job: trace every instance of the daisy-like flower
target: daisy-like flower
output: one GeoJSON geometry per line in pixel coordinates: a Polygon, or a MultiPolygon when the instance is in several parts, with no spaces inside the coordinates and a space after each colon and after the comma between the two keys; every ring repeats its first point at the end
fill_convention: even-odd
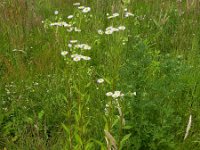
{"type": "Polygon", "coordinates": [[[72,44],[69,43],[68,46],[70,48],[72,48],[72,44]]]}
{"type": "Polygon", "coordinates": [[[119,26],[118,29],[121,30],[125,30],[127,28],[124,26],[119,26]]]}
{"type": "Polygon", "coordinates": [[[72,58],[79,56],[79,54],[72,54],[71,57],[72,58]]]}
{"type": "Polygon", "coordinates": [[[82,11],[83,13],[87,13],[91,11],[91,8],[89,7],[85,7],[82,11]]]}
{"type": "Polygon", "coordinates": [[[71,28],[67,29],[68,32],[72,32],[73,31],[73,27],[69,27],[71,28]]]}
{"type": "Polygon", "coordinates": [[[97,83],[101,84],[102,82],[103,84],[104,80],[105,79],[101,78],[97,80],[97,83]]]}
{"type": "Polygon", "coordinates": [[[86,44],[77,44],[76,43],[75,48],[79,48],[85,50],[90,50],[91,48],[92,47],[86,44]]]}
{"type": "Polygon", "coordinates": [[[80,61],[82,59],[87,61],[92,59],[88,56],[85,56],[77,54],[72,54],[71,56],[73,59],[73,61],[80,61]]]}
{"type": "Polygon", "coordinates": [[[111,30],[107,30],[106,29],[105,34],[109,35],[113,33],[113,31],[111,30]]]}
{"type": "Polygon", "coordinates": [[[67,27],[71,27],[71,25],[65,22],[53,22],[55,23],[51,23],[50,26],[60,26],[61,27],[62,26],[67,27]]]}
{"type": "Polygon", "coordinates": [[[70,15],[66,18],[71,19],[75,16],[71,15],[70,15]]]}
{"type": "Polygon", "coordinates": [[[78,3],[73,3],[73,6],[80,6],[80,3],[76,2],[78,3]]]}
{"type": "Polygon", "coordinates": [[[91,57],[87,56],[82,56],[81,58],[84,60],[89,61],[87,60],[91,60],[91,57]]]}
{"type": "Polygon", "coordinates": [[[121,91],[115,91],[113,95],[112,96],[113,98],[117,98],[121,96],[121,91]]]}
{"type": "Polygon", "coordinates": [[[108,19],[111,19],[119,16],[119,13],[114,13],[114,14],[108,17],[108,19]]]}
{"type": "Polygon", "coordinates": [[[126,18],[130,16],[134,17],[134,14],[130,13],[131,12],[126,12],[125,15],[126,18]]]}
{"type": "Polygon", "coordinates": [[[63,51],[62,50],[61,55],[65,57],[68,53],[68,51],[63,51]]]}
{"type": "Polygon", "coordinates": [[[113,95],[113,93],[111,92],[107,92],[106,95],[107,96],[109,97],[113,95]]]}
{"type": "Polygon", "coordinates": [[[56,15],[60,14],[59,13],[59,11],[55,10],[54,13],[56,15]]]}
{"type": "Polygon", "coordinates": [[[98,32],[98,34],[102,35],[104,32],[101,30],[96,31],[98,32]]]}
{"type": "Polygon", "coordinates": [[[85,7],[86,6],[79,6],[78,9],[83,10],[85,7]]]}
{"type": "Polygon", "coordinates": [[[73,58],[73,61],[77,62],[81,60],[81,57],[79,56],[77,56],[73,58]]]}
{"type": "Polygon", "coordinates": [[[69,40],[71,41],[69,42],[73,44],[79,42],[76,40],[69,40]]]}
{"type": "Polygon", "coordinates": [[[76,27],[74,29],[75,32],[81,32],[81,29],[80,29],[76,27]]]}
{"type": "Polygon", "coordinates": [[[107,27],[105,33],[106,34],[111,34],[116,31],[118,31],[120,30],[111,26],[109,27],[107,27]]]}

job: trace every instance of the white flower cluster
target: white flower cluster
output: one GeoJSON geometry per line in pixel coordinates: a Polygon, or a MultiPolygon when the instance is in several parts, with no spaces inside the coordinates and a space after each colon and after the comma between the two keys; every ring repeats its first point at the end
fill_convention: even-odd
{"type": "Polygon", "coordinates": [[[77,8],[80,9],[83,13],[87,13],[91,11],[91,8],[90,7],[80,6],[77,8]]]}
{"type": "Polygon", "coordinates": [[[79,41],[75,40],[70,40],[70,43],[68,45],[69,48],[72,48],[84,50],[91,50],[91,46],[90,46],[87,44],[75,44],[79,41]],[[74,44],[74,45],[73,46],[73,44],[74,44]]]}
{"type": "Polygon", "coordinates": [[[116,28],[112,26],[108,27],[107,27],[105,31],[105,34],[109,34],[108,35],[113,33],[114,32],[122,31],[126,29],[126,27],[124,26],[120,26],[116,28]]]}
{"type": "Polygon", "coordinates": [[[76,27],[71,27],[66,31],[70,32],[74,31],[77,32],[81,32],[81,29],[80,29],[76,27]]]}
{"type": "Polygon", "coordinates": [[[67,27],[71,27],[71,24],[69,24],[65,22],[53,22],[55,23],[51,23],[50,26],[54,26],[67,27]]]}
{"type": "Polygon", "coordinates": [[[87,50],[91,50],[91,46],[90,46],[86,44],[76,44],[74,47],[78,49],[87,50]]]}
{"type": "MultiPolygon", "coordinates": [[[[77,62],[81,60],[82,59],[87,61],[91,59],[90,57],[78,54],[72,54],[71,57],[73,60],[73,61],[77,62]]],[[[66,56],[68,53],[68,51],[62,51],[61,54],[63,57],[67,57],[66,56]]]]}
{"type": "Polygon", "coordinates": [[[123,97],[124,95],[125,94],[121,93],[121,91],[114,91],[114,93],[112,92],[108,92],[107,91],[106,96],[111,97],[113,97],[115,99],[119,97],[123,97]]]}
{"type": "Polygon", "coordinates": [[[73,59],[73,61],[77,62],[81,60],[82,59],[87,61],[91,59],[90,57],[81,55],[79,54],[72,54],[71,56],[73,59]]]}

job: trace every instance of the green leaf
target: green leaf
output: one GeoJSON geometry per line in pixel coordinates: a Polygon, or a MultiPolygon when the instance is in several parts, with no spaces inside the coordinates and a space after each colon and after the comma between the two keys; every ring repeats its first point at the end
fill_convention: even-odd
{"type": "Polygon", "coordinates": [[[125,142],[130,138],[131,134],[132,133],[125,135],[121,141],[120,144],[120,149],[122,149],[125,142]]]}
{"type": "Polygon", "coordinates": [[[62,126],[67,133],[70,134],[70,130],[66,127],[67,126],[62,123],[62,126]]]}
{"type": "Polygon", "coordinates": [[[75,134],[75,136],[76,142],[80,144],[81,145],[83,145],[81,138],[78,134],[75,134]]]}

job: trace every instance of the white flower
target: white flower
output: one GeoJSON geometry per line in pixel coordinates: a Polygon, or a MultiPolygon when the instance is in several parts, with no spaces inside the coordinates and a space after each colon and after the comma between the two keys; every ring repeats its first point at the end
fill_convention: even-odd
{"type": "Polygon", "coordinates": [[[124,11],[128,11],[127,7],[126,9],[125,7],[124,11]]]}
{"type": "Polygon", "coordinates": [[[80,3],[76,2],[78,3],[73,3],[73,6],[80,6],[80,3]]]}
{"type": "Polygon", "coordinates": [[[73,61],[77,62],[81,60],[81,57],[79,56],[77,56],[73,58],[73,61]]]}
{"type": "Polygon", "coordinates": [[[113,95],[113,93],[111,92],[107,92],[106,95],[107,96],[109,97],[113,95]]]}
{"type": "Polygon", "coordinates": [[[72,54],[71,56],[72,58],[80,56],[77,54],[72,54]]]}
{"type": "Polygon", "coordinates": [[[104,32],[102,30],[98,30],[98,34],[102,35],[104,32]]]}
{"type": "Polygon", "coordinates": [[[72,32],[73,31],[73,27],[69,27],[71,28],[67,29],[68,32],[72,32]]]}
{"type": "Polygon", "coordinates": [[[107,27],[105,33],[106,34],[113,34],[111,33],[116,32],[120,30],[117,28],[115,28],[111,26],[109,27],[107,27]]]}
{"type": "Polygon", "coordinates": [[[115,91],[113,95],[112,96],[113,98],[117,98],[121,96],[121,91],[115,91]]]}
{"type": "Polygon", "coordinates": [[[75,48],[79,48],[85,50],[90,50],[91,48],[92,47],[86,44],[77,44],[76,43],[75,48]]]}
{"type": "Polygon", "coordinates": [[[87,56],[82,56],[81,58],[84,60],[89,61],[87,60],[91,60],[91,58],[87,56]]]}
{"type": "Polygon", "coordinates": [[[75,16],[71,15],[70,15],[66,18],[71,19],[75,16]]]}
{"type": "Polygon", "coordinates": [[[55,13],[53,14],[58,15],[59,12],[57,10],[53,12],[55,13]]]}
{"type": "Polygon", "coordinates": [[[121,30],[125,30],[127,28],[124,26],[119,26],[118,29],[121,30]]]}
{"type": "Polygon", "coordinates": [[[87,7],[83,8],[82,12],[85,13],[86,13],[90,12],[91,8],[90,7],[87,7]]]}
{"type": "Polygon", "coordinates": [[[71,27],[71,25],[65,22],[53,22],[55,23],[51,23],[50,26],[58,26],[71,27]]]}
{"type": "Polygon", "coordinates": [[[138,94],[135,92],[133,92],[133,95],[136,96],[138,94]]]}
{"type": "Polygon", "coordinates": [[[71,41],[69,42],[73,44],[79,42],[76,40],[69,40],[71,41]]]}
{"type": "Polygon", "coordinates": [[[118,15],[119,17],[119,13],[114,13],[113,16],[117,17],[118,15]]]}
{"type": "Polygon", "coordinates": [[[111,34],[114,32],[111,30],[106,30],[105,33],[106,34],[110,35],[111,34]]]}
{"type": "Polygon", "coordinates": [[[65,57],[68,53],[68,51],[63,51],[62,50],[61,55],[65,57]]]}
{"type": "Polygon", "coordinates": [[[85,7],[86,6],[79,6],[78,9],[83,10],[85,7]]]}
{"type": "Polygon", "coordinates": [[[81,32],[81,29],[80,29],[76,27],[75,27],[74,31],[77,32],[81,32]]]}
{"type": "Polygon", "coordinates": [[[126,12],[125,15],[125,17],[129,17],[130,16],[134,17],[134,14],[130,13],[131,12],[126,12]]]}
{"type": "Polygon", "coordinates": [[[97,80],[97,83],[103,83],[105,81],[103,80],[105,79],[101,78],[97,80]]]}
{"type": "Polygon", "coordinates": [[[119,13],[114,13],[114,14],[108,17],[108,19],[114,18],[119,16],[119,13]]]}
{"type": "Polygon", "coordinates": [[[77,54],[72,54],[71,56],[73,59],[73,61],[80,61],[82,59],[87,61],[92,59],[88,56],[85,56],[77,54]]]}
{"type": "Polygon", "coordinates": [[[72,46],[72,44],[69,43],[68,46],[70,49],[72,46]]]}

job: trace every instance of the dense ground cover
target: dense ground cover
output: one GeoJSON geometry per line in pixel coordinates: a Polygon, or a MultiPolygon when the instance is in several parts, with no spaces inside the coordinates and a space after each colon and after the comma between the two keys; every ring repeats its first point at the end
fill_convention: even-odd
{"type": "Polygon", "coordinates": [[[17,149],[21,150],[56,149],[79,150],[83,149],[90,150],[98,149],[157,150],[178,150],[189,149],[198,150],[200,146],[200,111],[199,107],[200,87],[199,83],[200,75],[200,56],[199,46],[200,42],[199,7],[198,2],[190,3],[162,0],[151,1],[147,0],[124,0],[120,1],[116,0],[83,0],[79,2],[70,0],[42,0],[38,1],[30,0],[1,0],[0,5],[0,149],[12,150],[17,149]]]}

